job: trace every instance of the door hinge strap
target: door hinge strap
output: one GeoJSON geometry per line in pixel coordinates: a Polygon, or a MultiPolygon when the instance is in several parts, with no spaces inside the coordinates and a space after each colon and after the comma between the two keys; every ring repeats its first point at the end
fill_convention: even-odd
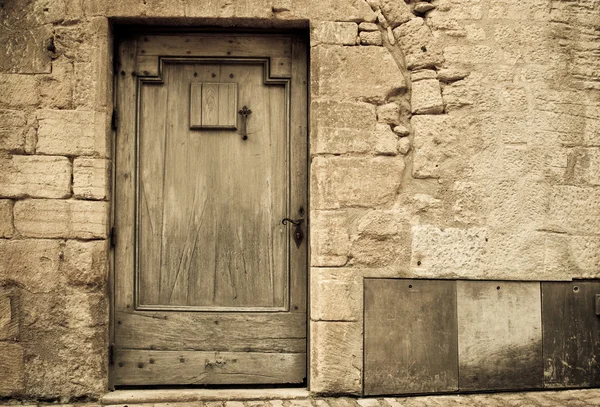
{"type": "Polygon", "coordinates": [[[118,126],[118,114],[117,109],[113,109],[111,120],[111,127],[113,130],[117,130],[118,126]]]}

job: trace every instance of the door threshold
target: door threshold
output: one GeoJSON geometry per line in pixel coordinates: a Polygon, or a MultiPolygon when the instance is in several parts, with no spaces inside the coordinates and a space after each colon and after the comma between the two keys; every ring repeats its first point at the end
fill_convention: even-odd
{"type": "Polygon", "coordinates": [[[100,401],[102,405],[133,404],[170,403],[204,401],[254,400],[293,399],[306,398],[310,396],[310,392],[305,388],[265,388],[261,389],[184,389],[118,390],[110,392],[101,397],[100,401]]]}

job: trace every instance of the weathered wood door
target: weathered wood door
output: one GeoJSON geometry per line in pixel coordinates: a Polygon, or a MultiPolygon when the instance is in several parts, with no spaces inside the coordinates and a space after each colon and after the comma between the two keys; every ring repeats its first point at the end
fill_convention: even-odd
{"type": "Polygon", "coordinates": [[[152,385],[302,383],[306,376],[307,194],[306,43],[297,36],[238,35],[198,33],[182,35],[141,35],[123,39],[118,47],[117,96],[118,121],[115,154],[115,228],[113,384],[117,385],[152,385]],[[283,218],[304,219],[298,227],[283,218]]]}

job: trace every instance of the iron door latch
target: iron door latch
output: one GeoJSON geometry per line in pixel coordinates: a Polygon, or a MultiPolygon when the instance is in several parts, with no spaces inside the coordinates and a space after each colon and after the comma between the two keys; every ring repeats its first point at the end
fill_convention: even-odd
{"type": "Polygon", "coordinates": [[[304,219],[301,219],[293,220],[289,218],[285,218],[281,221],[283,225],[287,225],[289,223],[295,226],[295,228],[293,234],[293,238],[295,243],[297,247],[299,247],[303,241],[304,237],[304,233],[302,229],[302,224],[304,223],[304,219]]]}

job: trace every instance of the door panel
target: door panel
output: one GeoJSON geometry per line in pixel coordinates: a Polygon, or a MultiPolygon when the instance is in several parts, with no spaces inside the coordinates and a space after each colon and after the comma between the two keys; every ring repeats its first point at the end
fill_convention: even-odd
{"type": "Polygon", "coordinates": [[[117,133],[116,158],[115,225],[118,232],[115,248],[114,366],[112,375],[116,385],[230,384],[251,383],[300,383],[306,376],[306,304],[307,240],[298,246],[292,240],[293,226],[282,225],[282,218],[305,218],[307,211],[306,180],[306,43],[300,38],[289,36],[192,35],[139,36],[120,43],[117,106],[121,120],[117,133]],[[245,120],[237,112],[245,106],[253,112],[245,120]]]}

